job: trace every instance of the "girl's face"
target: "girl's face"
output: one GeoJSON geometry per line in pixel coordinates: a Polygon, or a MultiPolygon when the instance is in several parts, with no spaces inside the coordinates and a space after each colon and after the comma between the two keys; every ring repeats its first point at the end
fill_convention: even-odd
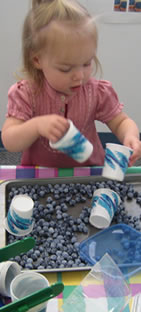
{"type": "Polygon", "coordinates": [[[93,65],[93,59],[95,52],[95,44],[92,36],[69,36],[61,38],[61,33],[59,37],[58,35],[58,40],[54,40],[52,47],[43,52],[39,56],[34,59],[35,66],[43,71],[45,77],[52,88],[59,92],[66,94],[71,94],[77,89],[75,88],[85,84],[89,79],[92,73],[93,65]]]}

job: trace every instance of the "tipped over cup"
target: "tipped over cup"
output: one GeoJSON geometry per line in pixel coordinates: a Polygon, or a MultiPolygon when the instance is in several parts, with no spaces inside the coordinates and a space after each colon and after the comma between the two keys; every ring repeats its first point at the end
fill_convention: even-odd
{"type": "MultiPolygon", "coordinates": [[[[49,282],[46,278],[46,277],[39,273],[29,271],[21,273],[15,277],[12,281],[10,285],[10,292],[12,301],[13,301],[24,298],[25,297],[44,288],[49,287],[49,282]]],[[[28,312],[45,312],[46,310],[47,305],[47,301],[46,301],[28,310],[28,312]]]]}
{"type": "Polygon", "coordinates": [[[128,167],[129,160],[133,152],[134,151],[130,148],[126,146],[118,144],[108,143],[106,145],[105,156],[104,165],[102,173],[102,176],[106,178],[119,181],[123,181],[128,167]]]}
{"type": "Polygon", "coordinates": [[[64,136],[58,141],[55,143],[49,142],[50,146],[54,149],[56,149],[66,154],[73,159],[78,162],[81,163],[85,162],[91,155],[93,151],[93,146],[89,140],[77,129],[71,120],[68,120],[70,124],[70,126],[68,130],[64,136]]]}
{"type": "Polygon", "coordinates": [[[18,264],[18,263],[10,261],[0,262],[0,294],[4,296],[10,297],[10,285],[12,281],[15,277],[16,276],[21,273],[21,268],[18,264]]]}
{"type": "Polygon", "coordinates": [[[33,220],[33,209],[34,203],[30,196],[29,196],[25,194],[20,194],[15,196],[14,196],[10,204],[10,205],[7,216],[4,221],[4,226],[7,231],[11,234],[15,235],[16,236],[23,236],[28,234],[32,231],[34,223],[33,220]]]}
{"type": "Polygon", "coordinates": [[[89,220],[90,224],[97,228],[101,229],[106,228],[111,224],[112,220],[117,209],[119,204],[120,204],[121,200],[118,194],[112,190],[107,188],[102,188],[95,191],[94,192],[92,200],[92,208],[89,220]]]}

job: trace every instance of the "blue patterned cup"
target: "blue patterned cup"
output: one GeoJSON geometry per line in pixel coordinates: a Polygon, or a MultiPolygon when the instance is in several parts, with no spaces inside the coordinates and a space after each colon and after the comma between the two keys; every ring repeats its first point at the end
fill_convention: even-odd
{"type": "Polygon", "coordinates": [[[95,191],[94,192],[94,193],[92,201],[92,208],[89,220],[90,224],[91,224],[97,228],[101,228],[99,229],[105,228],[109,226],[113,218],[119,204],[120,204],[121,200],[118,194],[112,190],[107,188],[102,188],[95,191]]]}
{"type": "Polygon", "coordinates": [[[75,126],[71,120],[69,120],[70,126],[68,130],[64,136],[58,141],[55,143],[49,142],[51,143],[49,143],[51,147],[60,151],[66,154],[70,157],[77,161],[77,162],[82,163],[86,161],[89,158],[93,151],[93,146],[88,140],[75,126]]]}
{"type": "Polygon", "coordinates": [[[28,195],[24,194],[21,194],[14,196],[11,202],[8,212],[7,216],[4,221],[4,225],[6,230],[10,233],[16,236],[23,236],[28,234],[32,231],[34,223],[33,220],[33,209],[34,203],[32,199],[28,195]]]}
{"type": "Polygon", "coordinates": [[[102,173],[102,176],[113,180],[122,181],[124,180],[124,177],[127,170],[130,157],[132,155],[133,151],[132,149],[126,146],[118,144],[107,143],[106,145],[105,156],[104,165],[102,173]]]}

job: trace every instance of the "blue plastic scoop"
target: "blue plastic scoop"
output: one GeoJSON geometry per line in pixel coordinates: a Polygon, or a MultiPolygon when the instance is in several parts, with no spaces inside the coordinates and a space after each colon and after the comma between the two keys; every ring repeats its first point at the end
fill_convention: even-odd
{"type": "Polygon", "coordinates": [[[109,227],[101,231],[85,240],[80,243],[79,247],[79,251],[81,258],[85,260],[89,265],[93,265],[103,257],[105,253],[108,253],[119,267],[125,277],[131,276],[141,270],[141,233],[140,233],[131,227],[125,224],[118,224],[109,227]]]}

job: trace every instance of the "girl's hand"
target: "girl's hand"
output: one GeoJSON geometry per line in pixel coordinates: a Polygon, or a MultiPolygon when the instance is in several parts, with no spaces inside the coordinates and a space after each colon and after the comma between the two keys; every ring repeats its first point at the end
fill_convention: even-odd
{"type": "Polygon", "coordinates": [[[49,114],[51,115],[48,115],[37,117],[37,130],[40,136],[46,137],[47,139],[53,143],[57,142],[67,131],[69,127],[69,123],[68,120],[63,117],[59,115],[53,114],[49,114]]]}
{"type": "Polygon", "coordinates": [[[129,166],[132,166],[141,156],[141,141],[136,137],[131,135],[126,137],[125,136],[123,143],[124,145],[129,147],[133,149],[133,153],[131,157],[130,158],[129,162],[129,166]]]}

